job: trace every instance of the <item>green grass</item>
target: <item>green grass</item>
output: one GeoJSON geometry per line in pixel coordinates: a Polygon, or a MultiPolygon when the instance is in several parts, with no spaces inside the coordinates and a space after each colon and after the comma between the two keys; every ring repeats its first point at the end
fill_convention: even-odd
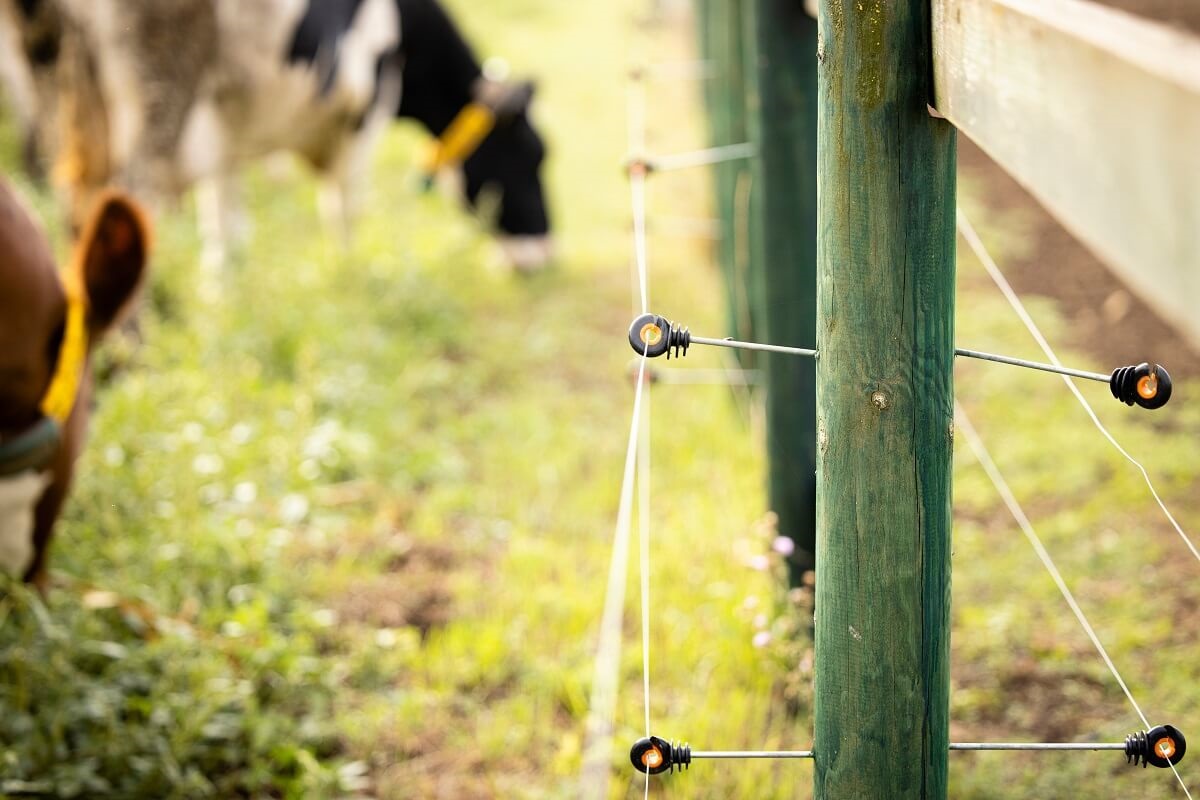
{"type": "MultiPolygon", "coordinates": [[[[690,30],[663,28],[632,34],[642,3],[452,2],[485,55],[509,55],[515,72],[542,75],[539,113],[552,148],[549,175],[563,258],[557,272],[522,281],[492,269],[489,240],[450,200],[415,193],[410,166],[421,137],[407,128],[390,132],[377,157],[371,197],[351,251],[342,253],[321,235],[310,180],[250,174],[255,238],[214,299],[199,293],[198,241],[186,214],[160,220],[153,284],[140,317],[142,344],[110,347],[106,358],[121,367],[100,393],[91,436],[52,556],[57,582],[45,605],[14,586],[0,605],[0,794],[78,797],[574,797],[632,393],[623,331],[630,315],[628,199],[619,166],[624,154],[624,71],[631,54],[682,58],[690,30]]],[[[705,747],[808,747],[808,651],[792,639],[776,563],[765,573],[745,565],[769,548],[756,429],[733,394],[719,387],[654,388],[652,715],[657,732],[705,747]],[[766,649],[750,644],[760,626],[777,633],[766,649]]],[[[1054,377],[968,363],[958,371],[958,392],[1150,717],[1187,727],[1200,710],[1194,647],[1197,567],[1157,516],[1138,476],[1099,438],[1054,377]]],[[[954,738],[1122,737],[1138,724],[977,467],[961,447],[956,464],[954,738]]],[[[1171,796],[1170,774],[1128,770],[1118,756],[952,755],[953,797],[1171,796]]],[[[1197,519],[1200,414],[1185,402],[1200,384],[1181,380],[1177,404],[1153,417],[1118,408],[1087,386],[1123,441],[1145,459],[1186,526],[1197,519]]],[[[651,241],[651,292],[656,310],[703,330],[722,330],[718,277],[703,245],[660,235],[651,241]]],[[[806,797],[812,778],[808,763],[701,764],[654,784],[664,797],[806,797]]],[[[968,346],[1036,356],[1019,325],[964,255],[958,340],[968,346]]],[[[612,795],[641,795],[622,750],[642,731],[636,564],[631,561],[612,795]]],[[[681,150],[700,142],[701,123],[689,92],[670,84],[653,106],[651,149],[681,150]]],[[[674,216],[705,216],[703,174],[677,174],[652,185],[651,208],[674,216]]],[[[999,259],[1019,244],[1019,219],[982,226],[999,259]]],[[[1054,341],[1070,340],[1050,303],[1033,305],[1054,341]]],[[[3,164],[16,164],[11,132],[4,132],[3,164]]],[[[698,352],[694,364],[713,366],[715,354],[698,352]]]]}

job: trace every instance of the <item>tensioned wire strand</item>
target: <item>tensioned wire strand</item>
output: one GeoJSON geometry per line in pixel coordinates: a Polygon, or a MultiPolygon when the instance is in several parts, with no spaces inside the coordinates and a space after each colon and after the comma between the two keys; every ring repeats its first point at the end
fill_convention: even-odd
{"type": "MultiPolygon", "coordinates": [[[[719,146],[681,153],[647,158],[646,165],[655,172],[665,172],[719,164],[724,162],[752,158],[757,153],[753,143],[745,142],[719,146]]],[[[630,151],[635,157],[641,154],[637,151],[630,151]]]]}
{"type": "MultiPolygon", "coordinates": [[[[1062,363],[989,253],[961,207],[956,214],[957,227],[969,246],[1022,322],[1053,365],[1062,368],[1062,363]]],[[[1091,406],[1070,377],[1063,375],[1062,379],[1089,416],[1095,426],[1117,451],[1139,470],[1154,499],[1166,518],[1195,558],[1200,562],[1200,552],[1161,498],[1144,466],[1126,451],[1102,423],[1091,406]]]]}
{"type": "Polygon", "coordinates": [[[640,359],[626,453],[607,585],[586,728],[586,737],[580,791],[582,797],[604,797],[611,763],[612,733],[618,682],[634,485],[645,378],[645,356],[640,359]]]}
{"type": "MultiPolygon", "coordinates": [[[[644,390],[646,357],[644,351],[640,360],[638,382],[639,400],[645,395],[645,423],[640,432],[637,465],[639,497],[638,512],[640,600],[641,609],[644,717],[646,736],[650,737],[650,638],[649,634],[650,518],[651,455],[650,446],[650,393],[644,390]]],[[[638,291],[642,313],[646,313],[649,305],[646,228],[646,178],[644,169],[633,169],[629,171],[634,259],[638,291]]],[[[645,146],[646,134],[646,102],[644,85],[639,79],[630,79],[627,97],[627,117],[628,153],[643,153],[645,146]]],[[[644,786],[644,798],[648,798],[650,781],[647,771],[644,786]]]]}
{"type": "MultiPolygon", "coordinates": [[[[968,445],[1000,496],[1003,502],[1032,546],[1036,554],[1051,577],[1081,626],[1147,730],[1152,727],[1092,626],[1078,604],[1054,562],[988,451],[961,404],[955,401],[955,412],[956,426],[965,436],[968,445]]],[[[1186,796],[1192,799],[1187,787],[1173,764],[1172,769],[1186,796]]]]}
{"type": "MultiPolygon", "coordinates": [[[[641,305],[641,313],[648,313],[648,281],[646,239],[646,177],[643,169],[630,169],[629,176],[632,214],[634,255],[641,305]]],[[[628,89],[627,100],[628,152],[641,154],[645,146],[645,89],[639,80],[631,80],[628,89]]]]}
{"type": "MultiPolygon", "coordinates": [[[[639,450],[638,476],[639,496],[638,530],[639,534],[639,570],[640,582],[643,672],[644,716],[646,737],[650,737],[650,632],[650,503],[651,460],[650,451],[650,392],[646,391],[644,399],[645,404],[645,419],[641,431],[641,446],[639,450]]],[[[644,800],[649,794],[649,773],[647,771],[644,788],[644,800]]],[[[643,354],[642,363],[646,360],[643,354]]]]}
{"type": "MultiPolygon", "coordinates": [[[[960,207],[956,209],[956,222],[958,229],[984,268],[1051,363],[1061,369],[1063,365],[1016,293],[984,245],[964,211],[960,207]]],[[[1102,423],[1089,403],[1068,375],[1062,374],[1062,379],[1100,432],[1120,454],[1138,469],[1158,506],[1194,557],[1200,562],[1200,553],[1159,495],[1145,467],[1128,453],[1102,423]]],[[[1148,729],[1149,724],[1105,652],[1101,648],[1101,654],[1148,729]]],[[[1189,800],[1190,792],[1175,766],[1168,761],[1173,773],[1189,800]]],[[[963,412],[962,417],[968,430],[968,442],[974,432],[963,412]]],[[[1077,616],[1087,629],[1082,613],[1078,611],[1077,616]]],[[[1094,634],[1089,633],[1097,647],[1101,647],[1094,634]]],[[[975,434],[975,440],[982,449],[982,443],[975,434]]],[[[1059,588],[1066,593],[1065,584],[1060,583],[1059,588]]],[[[1069,596],[1073,609],[1078,608],[1069,596]]]]}
{"type": "Polygon", "coordinates": [[[651,469],[650,441],[651,431],[650,393],[646,392],[643,401],[645,405],[644,419],[641,429],[641,441],[637,473],[639,497],[638,525],[640,550],[639,557],[643,667],[644,709],[646,736],[650,736],[650,561],[650,503],[651,469]]]}

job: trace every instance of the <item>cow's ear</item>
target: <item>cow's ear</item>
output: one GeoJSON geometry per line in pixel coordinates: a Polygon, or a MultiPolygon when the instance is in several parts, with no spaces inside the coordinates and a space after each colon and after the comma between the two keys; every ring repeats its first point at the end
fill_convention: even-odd
{"type": "Polygon", "coordinates": [[[535,92],[536,85],[531,81],[497,83],[484,81],[476,90],[476,99],[490,106],[498,118],[505,121],[510,121],[526,112],[535,92]]]}
{"type": "Polygon", "coordinates": [[[93,333],[99,333],[113,325],[130,306],[144,277],[150,246],[150,232],[144,213],[128,196],[115,192],[110,192],[101,196],[87,223],[77,246],[78,275],[87,298],[89,326],[93,333]]]}

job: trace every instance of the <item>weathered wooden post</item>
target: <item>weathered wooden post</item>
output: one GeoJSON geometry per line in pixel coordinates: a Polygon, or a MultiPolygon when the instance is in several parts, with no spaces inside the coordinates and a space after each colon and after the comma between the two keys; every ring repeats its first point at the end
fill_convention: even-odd
{"type": "MultiPolygon", "coordinates": [[[[817,24],[798,0],[752,0],[746,25],[751,42],[745,47],[753,76],[747,92],[749,131],[758,153],[752,173],[756,276],[761,279],[752,294],[757,333],[767,342],[813,348],[816,336],[816,270],[817,24]]],[[[769,353],[759,360],[767,379],[765,392],[769,503],[778,516],[779,532],[795,540],[796,550],[789,561],[791,582],[796,586],[803,572],[814,567],[815,539],[815,465],[816,431],[815,366],[810,360],[769,353]]]]}
{"type": "Polygon", "coordinates": [[[819,25],[818,224],[818,401],[815,788],[816,798],[945,798],[947,781],[955,186],[955,134],[950,124],[929,115],[931,61],[929,0],[822,0],[819,25]]]}

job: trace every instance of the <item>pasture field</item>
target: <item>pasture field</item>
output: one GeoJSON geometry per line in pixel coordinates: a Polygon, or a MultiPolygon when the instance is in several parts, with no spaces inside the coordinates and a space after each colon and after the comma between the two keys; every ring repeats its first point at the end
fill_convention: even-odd
{"type": "MultiPolygon", "coordinates": [[[[450,1],[482,55],[506,55],[516,72],[541,75],[537,117],[552,149],[548,172],[562,258],[555,271],[521,280],[495,269],[487,236],[448,199],[416,192],[412,165],[423,136],[397,126],[378,150],[369,202],[349,252],[332,245],[317,224],[314,184],[303,174],[256,168],[247,180],[254,237],[214,291],[198,265],[199,244],[188,209],[159,221],[153,279],[139,316],[138,336],[108,342],[92,435],[51,556],[56,583],[45,604],[15,585],[0,600],[0,797],[570,798],[574,797],[632,396],[626,328],[631,317],[629,200],[620,165],[625,155],[625,71],[633,58],[690,58],[690,25],[671,16],[643,25],[649,2],[450,1]]],[[[764,508],[757,414],[741,393],[720,386],[653,387],[652,719],[657,733],[708,749],[808,747],[811,654],[789,605],[764,508]]],[[[1159,514],[1139,474],[1102,439],[1056,377],[972,362],[957,368],[957,392],[1152,723],[1171,722],[1200,742],[1200,567],[1159,514]]],[[[952,738],[956,740],[1120,740],[1140,724],[966,447],[956,449],[952,738]]],[[[1128,768],[1119,754],[951,754],[951,795],[956,798],[1176,797],[1172,774],[1128,768]]],[[[1080,387],[1127,448],[1144,462],[1184,527],[1200,536],[1200,357],[1175,373],[1175,400],[1156,414],[1117,406],[1101,384],[1080,387]]],[[[706,243],[655,230],[652,216],[706,217],[703,173],[656,178],[651,190],[651,307],[702,332],[722,330],[722,301],[706,243]]],[[[679,798],[785,798],[810,796],[811,764],[704,762],[652,785],[653,796],[679,798]]],[[[963,245],[960,249],[958,337],[963,346],[1038,359],[1036,347],[963,245]]],[[[1042,258],[1028,211],[996,206],[986,170],[964,171],[959,193],[1000,264],[1042,258]]],[[[612,796],[642,795],[624,752],[642,730],[637,564],[631,559],[612,796]]],[[[703,141],[693,84],[652,84],[650,149],[685,150],[703,141]]],[[[1110,371],[1109,341],[1081,335],[1057,301],[1039,295],[1027,303],[1068,364],[1110,371]]],[[[0,128],[0,170],[15,175],[18,149],[10,128],[0,128]]],[[[50,220],[51,198],[14,177],[50,220]]],[[[688,365],[718,367],[720,355],[697,349],[688,365]]],[[[1185,759],[1180,774],[1200,790],[1200,767],[1185,759]]]]}

